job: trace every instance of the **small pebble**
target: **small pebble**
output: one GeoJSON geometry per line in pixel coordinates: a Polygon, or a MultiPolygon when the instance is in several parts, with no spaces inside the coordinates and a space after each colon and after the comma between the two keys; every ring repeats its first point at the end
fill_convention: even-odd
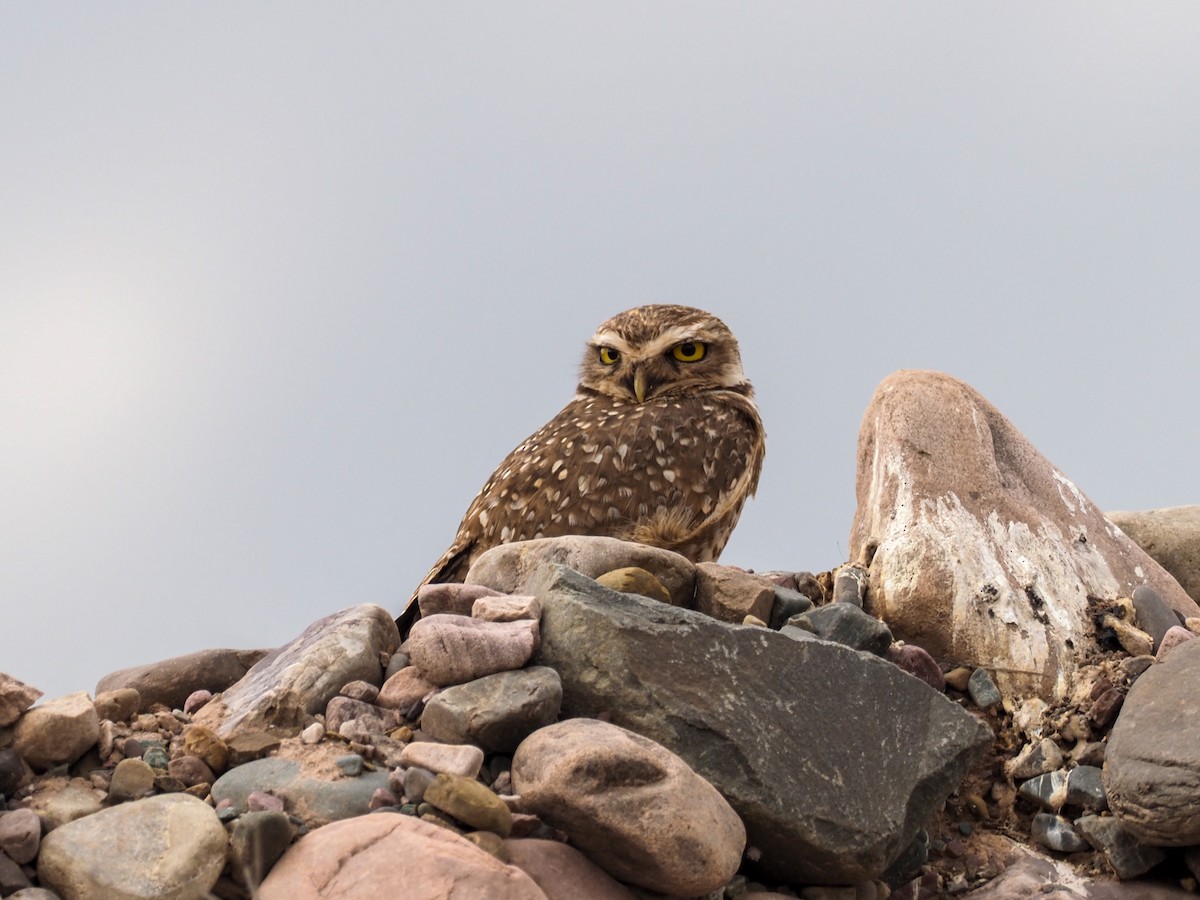
{"type": "Polygon", "coordinates": [[[967,690],[974,704],[981,709],[987,709],[1000,703],[1002,699],[1001,695],[989,672],[983,668],[978,668],[972,673],[968,682],[967,690]]]}
{"type": "Polygon", "coordinates": [[[313,722],[302,731],[301,736],[302,743],[309,745],[314,745],[320,743],[325,734],[325,727],[323,723],[319,722],[313,722]]]}
{"type": "Polygon", "coordinates": [[[115,766],[109,791],[109,801],[118,802],[139,799],[152,791],[155,777],[155,771],[142,759],[132,757],[123,760],[115,766]]]}
{"type": "Polygon", "coordinates": [[[1065,853],[1075,853],[1090,849],[1090,844],[1068,819],[1046,812],[1040,812],[1035,815],[1031,828],[1031,836],[1034,841],[1054,851],[1065,853]]]}
{"type": "Polygon", "coordinates": [[[946,686],[962,693],[967,691],[968,684],[972,674],[972,670],[967,667],[956,667],[944,675],[946,686]]]}
{"type": "Polygon", "coordinates": [[[373,704],[379,695],[379,688],[367,681],[359,680],[348,683],[341,689],[340,694],[343,696],[366,703],[373,704]]]}
{"type": "Polygon", "coordinates": [[[335,760],[335,764],[342,773],[348,776],[356,776],[362,773],[364,764],[364,760],[362,756],[355,753],[342,756],[335,760]]]}
{"type": "Polygon", "coordinates": [[[403,792],[410,801],[418,803],[422,802],[426,790],[436,777],[434,772],[415,766],[404,770],[403,792]]]}
{"type": "Polygon", "coordinates": [[[189,715],[194,713],[210,702],[213,696],[212,691],[202,689],[192,692],[186,699],[183,706],[183,712],[189,715]]]}
{"type": "Polygon", "coordinates": [[[144,752],[144,746],[141,740],[134,737],[128,737],[122,744],[122,752],[125,758],[141,758],[144,752]]]}
{"type": "Polygon", "coordinates": [[[399,805],[399,800],[394,793],[387,789],[379,788],[374,791],[367,807],[372,811],[386,807],[395,807],[399,805]]]}
{"type": "Polygon", "coordinates": [[[155,769],[167,769],[169,762],[169,758],[166,750],[161,746],[150,746],[141,757],[146,764],[155,769]]]}
{"type": "Polygon", "coordinates": [[[285,806],[283,799],[267,792],[263,791],[252,791],[247,797],[246,803],[248,811],[265,811],[284,812],[285,806]]]}

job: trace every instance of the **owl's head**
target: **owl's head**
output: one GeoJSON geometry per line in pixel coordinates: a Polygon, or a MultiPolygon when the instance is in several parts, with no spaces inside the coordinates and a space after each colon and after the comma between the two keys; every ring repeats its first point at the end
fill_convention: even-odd
{"type": "Polygon", "coordinates": [[[674,305],[647,305],[622,312],[600,325],[588,344],[581,366],[579,390],[580,395],[597,393],[629,402],[639,402],[674,395],[689,395],[712,390],[732,390],[751,397],[752,389],[743,372],[738,345],[734,335],[720,319],[700,309],[674,305]]]}

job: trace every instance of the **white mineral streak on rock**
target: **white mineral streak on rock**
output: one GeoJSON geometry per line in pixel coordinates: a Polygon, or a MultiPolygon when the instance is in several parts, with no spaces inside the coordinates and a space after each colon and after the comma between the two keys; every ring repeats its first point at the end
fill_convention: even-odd
{"type": "Polygon", "coordinates": [[[885,620],[898,638],[923,647],[941,661],[987,667],[1009,701],[1032,696],[1061,700],[1069,690],[1076,659],[1094,639],[1088,597],[1110,600],[1129,595],[1138,584],[1151,583],[1185,617],[1197,606],[1168,575],[1107,520],[1071,480],[1046,460],[1004,416],[968,385],[937,372],[899,372],[884,380],[864,416],[858,455],[858,507],[851,533],[851,559],[869,569],[868,609],[885,620]]]}

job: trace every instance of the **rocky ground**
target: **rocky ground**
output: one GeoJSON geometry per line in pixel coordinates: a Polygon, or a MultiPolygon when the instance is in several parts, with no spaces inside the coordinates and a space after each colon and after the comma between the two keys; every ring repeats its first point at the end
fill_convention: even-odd
{"type": "Polygon", "coordinates": [[[419,595],[420,617],[403,641],[390,610],[360,605],[321,619],[282,648],[266,651],[211,650],[109,674],[95,690],[47,700],[12,676],[0,677],[0,896],[26,898],[223,897],[735,898],[1034,897],[1154,900],[1196,893],[1200,863],[1200,611],[1191,597],[1200,585],[1200,507],[1104,516],[971,388],[934,373],[899,373],[883,383],[866,414],[859,450],[859,502],[848,563],[826,573],[750,573],[612,539],[571,537],[503,546],[479,559],[464,585],[427,586],[419,595]]]}

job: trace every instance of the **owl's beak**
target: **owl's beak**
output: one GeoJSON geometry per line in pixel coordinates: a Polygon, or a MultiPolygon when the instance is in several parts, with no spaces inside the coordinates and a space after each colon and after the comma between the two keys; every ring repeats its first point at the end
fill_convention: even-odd
{"type": "Polygon", "coordinates": [[[644,402],[646,393],[647,386],[645,372],[640,368],[635,370],[633,382],[633,390],[637,400],[640,403],[644,402]]]}

